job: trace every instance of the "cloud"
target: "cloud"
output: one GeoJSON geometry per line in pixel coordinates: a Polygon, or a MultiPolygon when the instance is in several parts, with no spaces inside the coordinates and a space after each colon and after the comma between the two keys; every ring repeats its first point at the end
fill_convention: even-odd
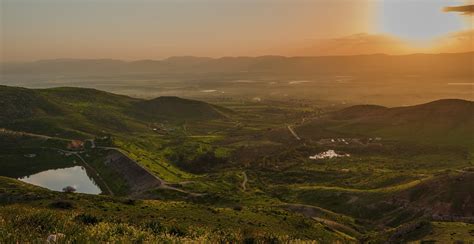
{"type": "Polygon", "coordinates": [[[434,52],[470,52],[474,51],[474,30],[469,30],[465,31],[457,32],[444,37],[437,40],[437,45],[433,49],[434,52]]]}
{"type": "Polygon", "coordinates": [[[348,55],[371,54],[379,53],[390,54],[403,54],[410,53],[412,50],[402,41],[392,36],[361,33],[352,35],[335,38],[319,39],[308,40],[297,44],[287,50],[286,55],[299,56],[310,56],[333,55],[348,55]]]}
{"type": "Polygon", "coordinates": [[[446,12],[460,12],[466,15],[474,15],[474,5],[465,5],[463,6],[459,6],[445,7],[443,10],[446,12]]]}
{"type": "Polygon", "coordinates": [[[289,56],[322,56],[345,55],[375,54],[380,53],[394,55],[400,55],[414,53],[441,53],[464,52],[470,52],[474,51],[474,30],[468,30],[466,31],[455,32],[433,40],[429,42],[415,43],[406,41],[390,35],[374,34],[370,34],[364,33],[334,38],[313,39],[290,44],[284,47],[275,48],[267,53],[289,56]]]}

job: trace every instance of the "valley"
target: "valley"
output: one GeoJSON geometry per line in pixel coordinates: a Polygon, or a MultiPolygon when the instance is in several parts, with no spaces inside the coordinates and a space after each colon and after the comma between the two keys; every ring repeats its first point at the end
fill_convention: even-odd
{"type": "MultiPolygon", "coordinates": [[[[161,97],[150,99],[135,98],[92,89],[78,88],[30,89],[0,86],[0,125],[1,129],[0,146],[0,231],[1,241],[22,240],[40,240],[54,229],[65,234],[69,241],[101,241],[108,229],[117,240],[237,242],[251,240],[264,242],[317,240],[322,243],[343,242],[369,242],[373,243],[417,241],[432,239],[474,241],[474,196],[471,190],[474,180],[473,141],[474,125],[474,103],[468,100],[446,99],[413,106],[391,107],[360,105],[333,106],[332,102],[300,100],[252,100],[230,99],[211,103],[175,97],[161,97]],[[63,193],[27,184],[16,179],[44,172],[81,166],[100,190],[100,195],[63,193]],[[22,222],[33,220],[40,222],[41,228],[33,230],[22,222]],[[86,234],[75,234],[76,229],[86,234]],[[20,219],[13,217],[22,212],[20,219]]],[[[59,189],[72,184],[66,180],[59,189]]]]}
{"type": "Polygon", "coordinates": [[[55,59],[16,63],[0,63],[2,70],[0,84],[33,88],[50,88],[68,86],[92,88],[129,96],[150,99],[162,96],[175,96],[222,104],[234,101],[267,101],[298,100],[320,103],[324,102],[331,106],[345,107],[349,105],[370,104],[387,106],[414,105],[445,98],[472,99],[472,51],[460,53],[392,55],[376,54],[347,56],[293,57],[278,56],[238,57],[226,57],[216,58],[185,56],[170,57],[162,60],[144,60],[128,61],[109,59],[55,59]]]}
{"type": "Polygon", "coordinates": [[[0,244],[146,243],[295,244],[474,244],[474,0],[119,0],[0,0],[0,244]]]}

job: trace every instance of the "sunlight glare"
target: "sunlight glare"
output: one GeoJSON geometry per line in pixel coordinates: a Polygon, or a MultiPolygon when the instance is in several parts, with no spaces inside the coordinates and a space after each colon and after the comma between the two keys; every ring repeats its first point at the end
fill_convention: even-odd
{"type": "Polygon", "coordinates": [[[457,13],[446,13],[441,10],[447,6],[455,6],[463,4],[463,1],[447,0],[380,0],[378,10],[378,32],[395,36],[409,41],[420,42],[432,41],[432,40],[453,32],[461,30],[466,26],[463,20],[457,13]]]}

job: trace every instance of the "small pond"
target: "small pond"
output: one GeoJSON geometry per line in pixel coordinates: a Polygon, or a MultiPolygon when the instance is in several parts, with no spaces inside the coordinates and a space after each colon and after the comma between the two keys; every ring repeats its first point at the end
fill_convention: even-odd
{"type": "Polygon", "coordinates": [[[26,177],[18,178],[20,180],[27,183],[39,186],[55,191],[63,191],[63,188],[70,186],[74,187],[78,193],[96,194],[100,194],[101,190],[92,178],[88,176],[85,168],[81,166],[75,166],[66,168],[46,170],[26,177]]]}

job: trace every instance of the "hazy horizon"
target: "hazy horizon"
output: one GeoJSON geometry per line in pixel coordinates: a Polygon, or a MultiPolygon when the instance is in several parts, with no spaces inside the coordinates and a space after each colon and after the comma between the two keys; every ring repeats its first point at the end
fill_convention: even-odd
{"type": "Polygon", "coordinates": [[[86,58],[64,57],[31,60],[17,61],[0,61],[0,63],[27,63],[31,62],[54,61],[92,61],[96,60],[113,61],[132,62],[147,61],[165,61],[170,59],[179,58],[197,58],[217,60],[221,59],[232,58],[260,58],[269,57],[292,58],[305,58],[346,57],[369,56],[375,56],[379,55],[384,56],[400,56],[423,55],[448,55],[453,54],[474,53],[474,49],[470,51],[452,52],[417,52],[400,54],[378,53],[351,54],[329,55],[315,55],[307,56],[297,55],[293,56],[289,55],[277,55],[273,54],[250,56],[251,55],[235,56],[204,56],[182,55],[168,56],[161,58],[152,59],[148,58],[138,59],[106,58],[108,57],[86,58]]]}

